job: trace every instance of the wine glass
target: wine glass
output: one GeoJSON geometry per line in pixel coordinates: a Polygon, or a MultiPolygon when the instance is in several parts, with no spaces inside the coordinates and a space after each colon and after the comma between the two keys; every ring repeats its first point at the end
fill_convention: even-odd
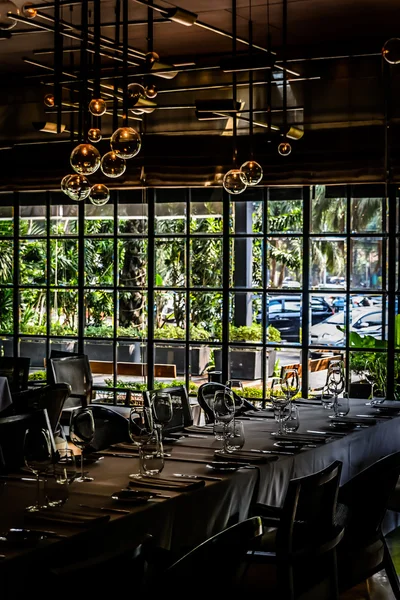
{"type": "Polygon", "coordinates": [[[272,432],[271,435],[281,435],[284,433],[283,426],[283,420],[282,411],[290,402],[290,396],[288,397],[282,384],[282,378],[278,377],[274,377],[271,382],[270,395],[271,402],[277,415],[278,427],[278,432],[272,432]]]}
{"type": "Polygon", "coordinates": [[[282,388],[286,395],[289,401],[299,392],[300,387],[298,371],[296,368],[287,368],[283,370],[282,379],[282,388]]]}
{"type": "Polygon", "coordinates": [[[95,432],[95,424],[92,410],[86,407],[82,407],[74,410],[71,414],[69,435],[71,442],[81,450],[81,473],[80,477],[76,478],[76,482],[88,482],[93,481],[94,478],[86,476],[84,472],[84,449],[90,445],[93,440],[95,432]]]}
{"type": "Polygon", "coordinates": [[[40,480],[39,476],[41,472],[48,470],[53,461],[53,454],[50,434],[48,430],[43,428],[34,427],[26,430],[24,440],[23,450],[24,452],[24,461],[27,468],[31,470],[36,477],[37,485],[36,497],[35,504],[31,505],[25,509],[29,512],[36,512],[45,507],[40,505],[40,480]]]}
{"type": "Polygon", "coordinates": [[[226,386],[236,393],[239,397],[243,397],[244,395],[244,387],[242,381],[237,379],[231,379],[226,382],[226,386]]]}
{"type": "Polygon", "coordinates": [[[153,414],[154,422],[159,430],[159,435],[161,440],[163,437],[163,431],[164,427],[167,423],[171,421],[173,414],[173,409],[171,395],[165,392],[156,392],[153,396],[151,403],[153,414]]]}
{"type": "Polygon", "coordinates": [[[213,408],[215,418],[215,422],[223,425],[222,437],[225,447],[225,439],[227,434],[227,430],[226,426],[234,420],[235,414],[236,402],[234,394],[227,386],[226,388],[217,390],[214,395],[213,408]]]}
{"type": "Polygon", "coordinates": [[[62,487],[63,498],[56,500],[50,500],[46,497],[47,506],[52,507],[64,505],[68,498],[68,486],[77,478],[77,472],[75,456],[71,448],[65,448],[57,452],[57,458],[54,462],[53,467],[53,472],[55,483],[62,487]]]}
{"type": "MultiPolygon", "coordinates": [[[[132,407],[129,416],[129,436],[135,446],[137,446],[140,459],[140,450],[143,445],[149,442],[154,431],[154,425],[152,412],[151,408],[142,406],[132,407]]],[[[142,461],[139,459],[139,473],[130,474],[130,477],[136,478],[140,478],[143,476],[142,461]]]]}
{"type": "Polygon", "coordinates": [[[345,387],[345,382],[344,365],[342,361],[336,361],[330,364],[328,369],[327,384],[327,390],[334,395],[333,403],[331,405],[334,409],[335,415],[337,411],[338,395],[344,391],[345,387]]]}

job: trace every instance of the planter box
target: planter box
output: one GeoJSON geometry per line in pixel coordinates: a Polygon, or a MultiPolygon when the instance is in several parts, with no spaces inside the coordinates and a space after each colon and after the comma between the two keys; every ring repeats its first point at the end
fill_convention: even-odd
{"type": "Polygon", "coordinates": [[[106,343],[98,342],[98,343],[86,341],[84,347],[84,353],[88,355],[89,360],[108,361],[113,361],[113,355],[112,342],[110,339],[110,343],[106,343]]]}
{"type": "Polygon", "coordinates": [[[362,382],[351,382],[349,388],[349,394],[350,398],[364,399],[368,399],[371,394],[371,384],[362,382]]]}
{"type": "Polygon", "coordinates": [[[141,347],[142,343],[139,341],[136,342],[123,344],[120,343],[117,347],[117,362],[130,362],[139,363],[143,362],[142,357],[141,347]]]}
{"type": "Polygon", "coordinates": [[[62,342],[61,343],[55,342],[50,344],[50,352],[53,350],[58,351],[74,353],[77,353],[78,343],[77,341],[70,340],[72,341],[68,341],[62,342]]]}
{"type": "MultiPolygon", "coordinates": [[[[162,347],[156,346],[155,351],[155,364],[175,364],[176,366],[177,375],[185,375],[185,348],[179,347],[162,347]]],[[[196,375],[201,375],[209,364],[210,358],[210,348],[207,346],[203,346],[190,349],[190,366],[191,374],[196,375]]]]}
{"type": "MultiPolygon", "coordinates": [[[[244,349],[229,352],[229,360],[230,378],[234,379],[251,380],[262,379],[262,363],[263,353],[261,349],[244,349]]],[[[268,377],[272,377],[276,360],[276,350],[272,350],[268,352],[268,377]]],[[[215,366],[215,370],[222,370],[222,351],[219,349],[214,350],[215,366]]]]}
{"type": "Polygon", "coordinates": [[[33,340],[26,340],[26,339],[20,342],[19,355],[22,357],[30,357],[31,361],[30,364],[30,368],[38,368],[43,370],[45,368],[46,350],[46,345],[45,340],[41,341],[33,340]]]}
{"type": "Polygon", "coordinates": [[[2,339],[4,340],[0,340],[0,355],[3,356],[13,356],[13,340],[11,339],[2,339]]]}

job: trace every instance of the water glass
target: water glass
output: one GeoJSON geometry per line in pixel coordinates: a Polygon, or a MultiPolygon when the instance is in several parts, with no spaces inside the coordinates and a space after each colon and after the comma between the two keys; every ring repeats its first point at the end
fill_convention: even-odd
{"type": "Polygon", "coordinates": [[[235,420],[225,426],[224,445],[224,451],[229,453],[233,453],[234,451],[239,450],[243,447],[245,442],[244,429],[243,422],[241,421],[235,420]]]}
{"type": "Polygon", "coordinates": [[[57,460],[53,465],[53,472],[55,483],[59,485],[57,486],[59,489],[57,494],[62,498],[50,500],[46,495],[47,506],[53,507],[62,506],[67,500],[69,495],[68,486],[77,478],[77,470],[75,456],[72,450],[68,448],[58,451],[58,456],[57,460]]]}
{"type": "Polygon", "coordinates": [[[139,450],[140,470],[143,475],[151,476],[160,473],[164,467],[164,458],[163,445],[157,429],[154,429],[151,435],[140,445],[139,450]]]}
{"type": "Polygon", "coordinates": [[[224,423],[216,419],[213,425],[213,430],[214,436],[217,441],[221,441],[224,440],[224,431],[225,427],[224,423]]]}
{"type": "Polygon", "coordinates": [[[335,416],[343,417],[347,415],[350,411],[348,394],[346,393],[341,397],[337,398],[337,400],[334,406],[334,412],[335,416]]]}
{"type": "Polygon", "coordinates": [[[297,406],[293,404],[288,406],[287,415],[284,416],[283,429],[285,433],[289,433],[296,432],[298,429],[300,424],[299,417],[299,410],[297,406]]]}

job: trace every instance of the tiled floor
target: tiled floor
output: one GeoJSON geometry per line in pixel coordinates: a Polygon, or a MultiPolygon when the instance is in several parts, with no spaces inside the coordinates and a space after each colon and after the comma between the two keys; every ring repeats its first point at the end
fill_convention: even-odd
{"type": "MultiPolygon", "coordinates": [[[[345,593],[340,596],[340,600],[359,600],[363,599],[374,600],[394,600],[394,596],[384,570],[371,578],[364,584],[362,584],[345,593]]],[[[400,527],[392,532],[387,537],[387,541],[396,570],[400,577],[400,527]]]]}

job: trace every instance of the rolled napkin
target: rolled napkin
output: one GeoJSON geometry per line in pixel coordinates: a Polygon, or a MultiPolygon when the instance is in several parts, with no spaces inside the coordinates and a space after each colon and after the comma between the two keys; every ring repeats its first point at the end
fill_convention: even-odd
{"type": "Polygon", "coordinates": [[[329,441],[329,437],[325,435],[321,434],[304,433],[296,433],[292,432],[294,433],[278,434],[271,436],[274,440],[281,441],[292,441],[308,443],[325,443],[329,441]]]}
{"type": "Polygon", "coordinates": [[[192,482],[172,481],[156,477],[144,476],[141,478],[131,478],[130,485],[136,488],[140,488],[161,489],[179,492],[189,491],[200,488],[205,486],[205,480],[196,480],[192,482]]]}

